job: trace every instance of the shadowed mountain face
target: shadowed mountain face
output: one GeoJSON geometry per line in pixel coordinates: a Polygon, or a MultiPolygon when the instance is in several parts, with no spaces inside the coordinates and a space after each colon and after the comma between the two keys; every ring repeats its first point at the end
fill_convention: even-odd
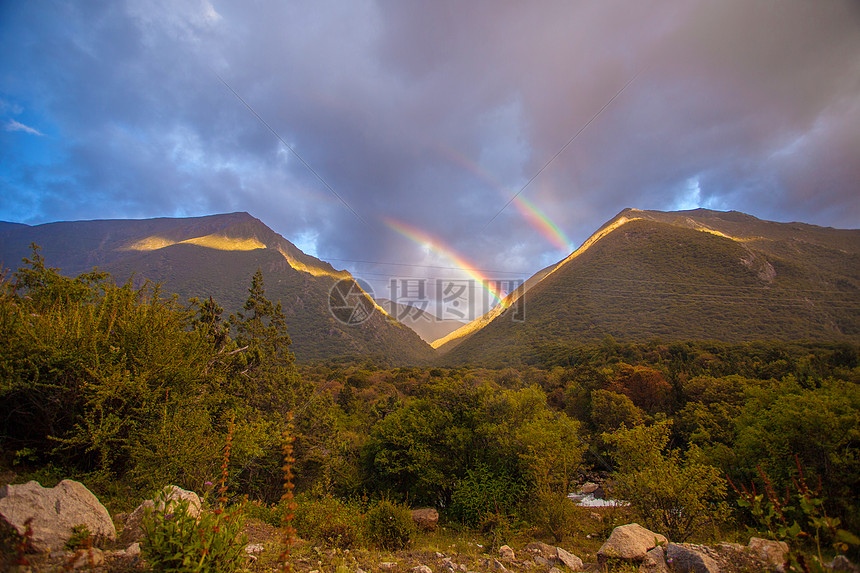
{"type": "Polygon", "coordinates": [[[594,343],[610,335],[619,341],[703,339],[730,342],[776,340],[860,341],[860,230],[840,230],[797,223],[769,223],[741,213],[700,210],[668,213],[627,209],[603,226],[581,248],[550,269],[520,292],[520,320],[512,320],[513,307],[451,335],[443,344],[434,343],[448,364],[489,364],[521,359],[542,345],[594,343]]]}
{"type": "Polygon", "coordinates": [[[297,360],[305,360],[352,355],[380,355],[396,363],[422,363],[432,358],[434,351],[411,330],[392,320],[369,300],[365,306],[373,311],[366,320],[347,325],[330,311],[331,289],[338,281],[345,280],[352,285],[350,274],[304,253],[246,212],[196,218],[63,222],[34,226],[0,223],[0,264],[7,269],[17,269],[22,258],[30,256],[30,243],[40,244],[47,265],[58,268],[64,275],[75,276],[96,267],[111,274],[118,283],[131,279],[137,284],[149,280],[163,285],[163,291],[177,294],[180,300],[212,297],[228,314],[240,310],[248,295],[251,277],[258,268],[262,270],[267,298],[282,303],[297,360]]]}

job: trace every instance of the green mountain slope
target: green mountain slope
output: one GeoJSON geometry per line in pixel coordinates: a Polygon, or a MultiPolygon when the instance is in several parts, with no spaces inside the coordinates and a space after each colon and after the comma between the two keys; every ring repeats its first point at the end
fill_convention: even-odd
{"type": "Polygon", "coordinates": [[[735,212],[723,213],[704,210],[671,213],[625,210],[598,230],[579,250],[553,267],[527,289],[521,302],[525,312],[523,322],[511,320],[512,308],[475,327],[464,327],[462,336],[452,335],[445,344],[433,344],[446,353],[445,364],[514,362],[544,343],[578,344],[598,342],[609,335],[620,341],[703,339],[736,342],[756,340],[860,341],[860,230],[837,230],[796,223],[773,223],[735,212]]]}
{"type": "Polygon", "coordinates": [[[131,279],[137,284],[149,280],[162,284],[165,292],[177,294],[180,300],[212,297],[229,313],[239,310],[247,297],[251,276],[259,267],[263,272],[267,298],[282,302],[297,359],[306,360],[352,355],[377,355],[397,363],[424,363],[433,357],[434,351],[410,329],[391,319],[368,299],[368,308],[374,309],[368,319],[356,325],[343,324],[328,310],[331,287],[341,280],[353,281],[351,275],[305,253],[246,212],[196,218],[63,222],[34,226],[0,224],[0,261],[5,268],[18,268],[22,257],[30,255],[29,245],[33,242],[41,246],[48,265],[59,268],[64,275],[74,276],[95,266],[110,273],[118,283],[131,279]]]}

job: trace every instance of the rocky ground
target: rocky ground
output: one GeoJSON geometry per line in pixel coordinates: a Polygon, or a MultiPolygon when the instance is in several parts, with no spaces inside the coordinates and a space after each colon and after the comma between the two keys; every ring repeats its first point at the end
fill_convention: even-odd
{"type": "MultiPolygon", "coordinates": [[[[565,573],[569,571],[608,571],[730,573],[779,570],[787,554],[786,544],[754,538],[744,545],[728,542],[705,545],[673,542],[634,523],[614,524],[627,514],[617,508],[587,508],[576,534],[558,545],[537,541],[527,532],[490,539],[478,533],[447,528],[431,520],[416,520],[427,528],[416,537],[409,548],[391,553],[362,548],[336,549],[299,539],[292,547],[289,562],[296,573],[565,573]]],[[[0,488],[0,571],[37,572],[85,570],[109,573],[140,572],[151,570],[140,555],[141,519],[148,510],[170,507],[171,500],[187,500],[197,516],[201,506],[196,494],[170,486],[163,501],[144,500],[132,513],[111,515],[83,485],[66,479],[54,488],[42,488],[37,482],[0,488]],[[65,549],[75,524],[85,524],[102,539],[96,546],[72,552],[65,549]],[[25,549],[15,531],[25,532],[29,547],[25,549]]],[[[247,571],[254,572],[278,571],[283,547],[284,531],[255,518],[245,521],[247,571]]],[[[857,571],[846,560],[840,570],[857,571]]]]}

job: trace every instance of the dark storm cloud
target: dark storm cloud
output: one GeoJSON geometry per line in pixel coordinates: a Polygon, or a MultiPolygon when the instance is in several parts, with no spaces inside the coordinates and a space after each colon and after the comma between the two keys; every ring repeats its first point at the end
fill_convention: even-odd
{"type": "Polygon", "coordinates": [[[746,211],[761,217],[851,228],[860,224],[860,134],[860,9],[852,2],[678,2],[274,2],[235,3],[198,1],[130,1],[99,3],[19,3],[0,10],[0,48],[7,56],[0,65],[1,219],[37,222],[60,219],[188,215],[247,210],[281,233],[338,265],[380,279],[397,268],[348,262],[354,260],[450,264],[386,227],[381,218],[394,218],[440,237],[481,268],[533,272],[565,255],[530,225],[508,200],[617,93],[618,97],[521,194],[550,216],[576,245],[623,207],[667,209],[701,206],[746,211]],[[350,207],[345,207],[218,79],[219,74],[350,207]]]}

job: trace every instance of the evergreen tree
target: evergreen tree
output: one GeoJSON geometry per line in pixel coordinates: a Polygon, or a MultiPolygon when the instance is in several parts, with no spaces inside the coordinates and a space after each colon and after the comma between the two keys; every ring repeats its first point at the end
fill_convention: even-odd
{"type": "Polygon", "coordinates": [[[296,407],[300,400],[300,385],[294,362],[294,355],[289,349],[291,341],[287,332],[286,321],[280,302],[274,304],[266,297],[262,271],[258,269],[253,276],[248,298],[243,307],[243,311],[229,318],[236,332],[236,342],[243,355],[241,375],[245,377],[248,402],[264,411],[285,414],[296,407]]]}

